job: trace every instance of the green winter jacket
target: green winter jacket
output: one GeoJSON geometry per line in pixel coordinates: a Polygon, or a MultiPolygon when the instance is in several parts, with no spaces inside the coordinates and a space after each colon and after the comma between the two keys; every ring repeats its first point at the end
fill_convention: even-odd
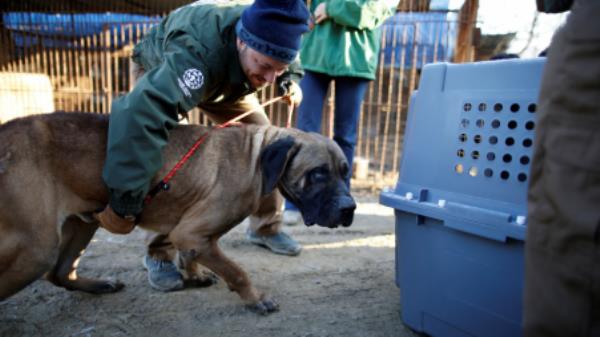
{"type": "Polygon", "coordinates": [[[389,1],[381,0],[313,0],[311,6],[311,13],[321,2],[326,2],[326,7],[328,18],[304,36],[300,57],[302,66],[306,70],[327,74],[331,76],[349,76],[370,79],[375,79],[375,73],[377,66],[381,41],[381,24],[394,13],[389,1]]]}
{"type": "MultiPolygon", "coordinates": [[[[247,5],[234,4],[204,4],[196,2],[175,10],[149,31],[145,37],[134,49],[133,60],[144,67],[145,73],[138,81],[132,91],[112,102],[106,160],[102,176],[110,191],[110,205],[120,215],[137,214],[141,211],[143,199],[150,187],[150,181],[163,165],[162,151],[168,140],[169,131],[177,125],[178,114],[187,112],[199,104],[232,103],[253,92],[240,64],[236,43],[235,25],[247,5]]],[[[277,79],[301,77],[300,66],[292,64],[289,71],[277,79]]]]}
{"type": "MultiPolygon", "coordinates": [[[[201,103],[213,103],[217,101],[233,102],[253,91],[243,73],[238,57],[236,42],[235,25],[247,5],[229,4],[201,4],[197,2],[173,11],[161,23],[150,30],[141,43],[135,46],[133,57],[134,61],[142,65],[146,71],[160,72],[162,83],[145,81],[126,97],[130,100],[137,100],[136,92],[160,91],[169,105],[177,106],[178,111],[187,111],[201,103]]],[[[298,78],[302,72],[293,64],[289,70],[298,78]]]]}

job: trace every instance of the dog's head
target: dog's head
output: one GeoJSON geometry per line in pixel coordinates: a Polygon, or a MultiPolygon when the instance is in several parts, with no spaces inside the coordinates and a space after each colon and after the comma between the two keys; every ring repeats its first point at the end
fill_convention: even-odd
{"type": "Polygon", "coordinates": [[[356,205],[345,182],[345,178],[350,174],[350,169],[342,151],[336,143],[327,138],[315,133],[297,133],[279,139],[264,148],[260,158],[263,177],[263,194],[270,193],[277,186],[284,196],[298,207],[307,226],[317,224],[325,227],[334,228],[339,225],[351,226],[356,205]]]}

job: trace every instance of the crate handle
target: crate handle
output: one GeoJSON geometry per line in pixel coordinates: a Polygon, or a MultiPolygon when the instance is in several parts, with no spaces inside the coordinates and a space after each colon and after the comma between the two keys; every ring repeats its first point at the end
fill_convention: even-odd
{"type": "Polygon", "coordinates": [[[491,227],[480,224],[468,222],[469,221],[443,220],[444,226],[455,230],[485,238],[504,243],[507,241],[507,235],[498,230],[491,227]]]}

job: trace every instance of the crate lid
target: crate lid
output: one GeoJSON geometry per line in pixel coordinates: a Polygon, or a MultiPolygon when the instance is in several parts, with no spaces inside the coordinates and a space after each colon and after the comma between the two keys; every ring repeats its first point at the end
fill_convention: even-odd
{"type": "Polygon", "coordinates": [[[392,204],[406,208],[427,209],[440,217],[477,221],[484,220],[508,226],[504,231],[509,237],[524,238],[527,209],[527,190],[536,122],[537,101],[545,58],[526,59],[516,59],[458,64],[441,63],[428,65],[424,68],[418,90],[412,94],[408,115],[404,148],[399,177],[394,193],[399,198],[392,204]],[[445,208],[436,207],[440,202],[446,204],[445,208]],[[416,198],[406,199],[407,194],[412,194],[416,198]]]}

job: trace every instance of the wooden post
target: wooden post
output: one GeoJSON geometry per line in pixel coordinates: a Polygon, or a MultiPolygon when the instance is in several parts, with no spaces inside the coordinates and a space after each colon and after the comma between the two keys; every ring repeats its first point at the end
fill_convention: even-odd
{"type": "Polygon", "coordinates": [[[430,0],[401,0],[397,6],[397,10],[403,12],[424,12],[429,11],[430,5],[430,0]]]}
{"type": "MultiPolygon", "coordinates": [[[[397,100],[396,130],[396,137],[394,143],[394,147],[392,165],[392,170],[396,173],[399,160],[400,146],[400,133],[402,121],[402,117],[404,94],[404,85],[405,69],[404,67],[406,59],[406,48],[403,48],[401,52],[399,72],[399,77],[398,84],[399,90],[397,100]]],[[[404,25],[403,30],[402,41],[402,45],[405,46],[407,45],[408,37],[408,26],[404,25]]]]}
{"type": "Polygon", "coordinates": [[[97,112],[93,108],[93,100],[94,102],[93,95],[94,90],[93,75],[93,71],[92,56],[93,51],[91,51],[92,40],[89,34],[85,39],[85,46],[84,51],[85,49],[84,65],[86,70],[88,81],[88,85],[87,83],[88,89],[85,95],[88,97],[86,111],[91,112],[97,112]]]}
{"type": "Polygon", "coordinates": [[[455,53],[453,61],[457,63],[460,63],[473,61],[474,51],[474,31],[476,24],[478,9],[478,0],[466,0],[459,13],[459,26],[458,35],[456,43],[455,53]]]}
{"type": "Polygon", "coordinates": [[[80,57],[84,56],[82,44],[82,38],[79,37],[74,40],[74,47],[73,45],[74,53],[74,70],[75,68],[73,83],[74,87],[76,91],[75,98],[76,103],[75,104],[75,109],[78,111],[85,111],[82,105],[82,99],[81,92],[83,88],[82,84],[82,77],[81,79],[82,74],[80,61],[80,57]]]}
{"type": "MultiPolygon", "coordinates": [[[[397,37],[397,29],[393,29],[392,36],[392,40],[391,67],[388,71],[388,87],[384,114],[385,112],[385,119],[382,142],[380,147],[381,151],[380,158],[381,156],[379,171],[381,176],[383,174],[388,144],[388,134],[390,127],[390,121],[392,110],[392,99],[394,86],[395,70],[394,63],[396,55],[397,37]]],[[[381,69],[385,67],[384,53],[380,53],[380,64],[382,65],[381,69]]],[[[384,50],[387,42],[385,38],[383,38],[382,50],[384,50]]],[[[384,28],[384,37],[386,36],[384,28]]]]}
{"type": "Polygon", "coordinates": [[[107,115],[110,111],[114,87],[113,82],[113,69],[114,71],[113,64],[114,58],[112,57],[113,51],[114,41],[113,37],[117,34],[113,34],[113,31],[109,25],[103,29],[104,37],[104,44],[105,70],[103,74],[106,78],[105,87],[105,95],[103,111],[107,115]]]}

